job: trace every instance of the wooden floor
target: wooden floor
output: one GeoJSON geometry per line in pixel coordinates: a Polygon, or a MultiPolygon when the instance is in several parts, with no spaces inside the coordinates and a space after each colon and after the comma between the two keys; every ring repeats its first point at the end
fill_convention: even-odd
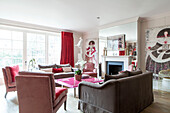
{"type": "Polygon", "coordinates": [[[148,107],[141,112],[142,113],[170,113],[170,92],[163,91],[159,90],[154,90],[154,100],[153,104],[148,107]]]}
{"type": "MultiPolygon", "coordinates": [[[[141,112],[142,113],[170,113],[170,92],[163,91],[159,89],[154,89],[154,101],[152,105],[151,105],[141,112]]],[[[12,92],[8,94],[6,100],[4,97],[5,91],[5,87],[4,85],[0,85],[0,113],[19,113],[18,107],[18,103],[17,94],[16,92],[12,92]]],[[[73,96],[74,90],[69,88],[68,93],[67,107],[67,111],[64,110],[64,106],[61,107],[57,113],[83,113],[77,109],[78,102],[78,98],[74,98],[73,96]]]]}

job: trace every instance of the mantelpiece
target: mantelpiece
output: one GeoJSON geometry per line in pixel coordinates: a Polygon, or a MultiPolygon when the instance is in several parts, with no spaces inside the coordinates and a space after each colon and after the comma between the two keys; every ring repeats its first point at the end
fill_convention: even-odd
{"type": "Polygon", "coordinates": [[[123,62],[124,67],[123,65],[124,69],[122,70],[128,70],[128,66],[130,65],[131,60],[131,56],[102,56],[102,77],[104,77],[106,73],[106,69],[107,65],[106,67],[107,64],[105,64],[109,61],[122,62],[123,62]]]}

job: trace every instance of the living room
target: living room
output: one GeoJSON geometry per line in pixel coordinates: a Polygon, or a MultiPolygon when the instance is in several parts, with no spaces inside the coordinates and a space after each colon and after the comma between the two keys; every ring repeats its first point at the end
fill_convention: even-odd
{"type": "Polygon", "coordinates": [[[72,113],[93,113],[104,112],[108,113],[112,112],[116,113],[127,112],[135,113],[139,112],[144,113],[168,113],[170,110],[170,81],[169,77],[170,61],[170,9],[168,6],[169,0],[160,1],[162,0],[137,1],[133,0],[123,1],[101,1],[96,0],[92,1],[75,0],[73,1],[59,0],[55,1],[39,0],[35,1],[31,0],[27,1],[11,0],[0,0],[0,55],[1,59],[0,84],[0,105],[1,107],[0,112],[5,113],[15,113],[40,112],[39,108],[45,112],[72,113]],[[9,74],[7,70],[12,68],[18,71],[16,76],[10,78],[12,82],[9,87],[9,78],[5,79],[2,68],[6,69],[5,72],[8,77],[9,74]],[[48,91],[57,93],[50,95],[58,95],[54,98],[60,98],[54,108],[55,102],[48,103],[49,100],[53,101],[53,97],[46,98],[48,91]],[[58,93],[53,90],[53,85],[46,88],[45,84],[54,83],[58,93]],[[106,88],[111,86],[113,91],[108,91],[112,96],[108,95],[106,88]],[[34,95],[38,95],[42,100],[35,99],[34,95]],[[75,77],[80,73],[82,73],[81,79],[75,77]],[[43,106],[43,102],[50,105],[45,107],[43,106]],[[39,89],[31,90],[35,88],[34,82],[39,89]],[[116,101],[110,102],[109,97],[116,101]],[[24,96],[33,98],[24,99],[24,96]],[[37,105],[37,103],[42,103],[42,106],[37,105]],[[45,77],[41,77],[43,72],[45,77]],[[134,73],[138,76],[133,77],[134,73]],[[34,79],[33,75],[37,75],[34,79]],[[41,82],[40,78],[44,78],[41,82]],[[53,71],[53,74],[48,74],[53,71]],[[31,84],[30,87],[26,85],[31,84]],[[62,100],[60,96],[63,96],[62,100]],[[53,76],[52,78],[48,76],[53,76]],[[102,93],[102,88],[104,89],[102,93]]]}

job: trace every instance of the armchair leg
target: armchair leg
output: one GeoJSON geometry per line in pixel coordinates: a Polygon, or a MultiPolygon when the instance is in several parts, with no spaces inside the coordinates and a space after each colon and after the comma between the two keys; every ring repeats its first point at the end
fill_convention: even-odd
{"type": "Polygon", "coordinates": [[[78,103],[78,110],[80,110],[80,100],[78,103]]]}
{"type": "Polygon", "coordinates": [[[6,97],[8,92],[5,93],[5,99],[6,97]]]}
{"type": "Polygon", "coordinates": [[[64,103],[64,110],[66,110],[66,100],[64,103]]]}

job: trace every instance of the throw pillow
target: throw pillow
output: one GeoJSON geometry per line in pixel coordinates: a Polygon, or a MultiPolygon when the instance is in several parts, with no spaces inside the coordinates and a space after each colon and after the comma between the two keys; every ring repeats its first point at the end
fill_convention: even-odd
{"type": "Polygon", "coordinates": [[[104,82],[105,82],[112,79],[117,79],[121,78],[128,77],[128,72],[126,70],[125,72],[115,75],[105,75],[105,77],[104,82]]]}
{"type": "Polygon", "coordinates": [[[62,67],[64,72],[72,72],[72,68],[70,67],[62,67]]]}
{"type": "Polygon", "coordinates": [[[15,76],[18,75],[19,69],[19,65],[15,65],[17,66],[9,67],[10,69],[11,74],[12,82],[15,82],[15,76]]]}
{"type": "Polygon", "coordinates": [[[52,68],[56,68],[56,64],[48,65],[39,65],[41,64],[38,65],[39,69],[52,68]]]}
{"type": "Polygon", "coordinates": [[[71,65],[69,64],[59,64],[61,65],[56,65],[57,68],[67,67],[71,67],[71,65]]]}
{"type": "Polygon", "coordinates": [[[138,69],[134,71],[129,71],[129,76],[134,76],[135,75],[142,74],[142,71],[139,69],[138,69]]]}
{"type": "Polygon", "coordinates": [[[61,68],[56,68],[58,69],[54,68],[52,70],[53,73],[58,73],[63,72],[63,69],[61,68]]]}
{"type": "Polygon", "coordinates": [[[48,72],[52,72],[53,68],[48,68],[44,69],[40,69],[41,71],[48,72]]]}

